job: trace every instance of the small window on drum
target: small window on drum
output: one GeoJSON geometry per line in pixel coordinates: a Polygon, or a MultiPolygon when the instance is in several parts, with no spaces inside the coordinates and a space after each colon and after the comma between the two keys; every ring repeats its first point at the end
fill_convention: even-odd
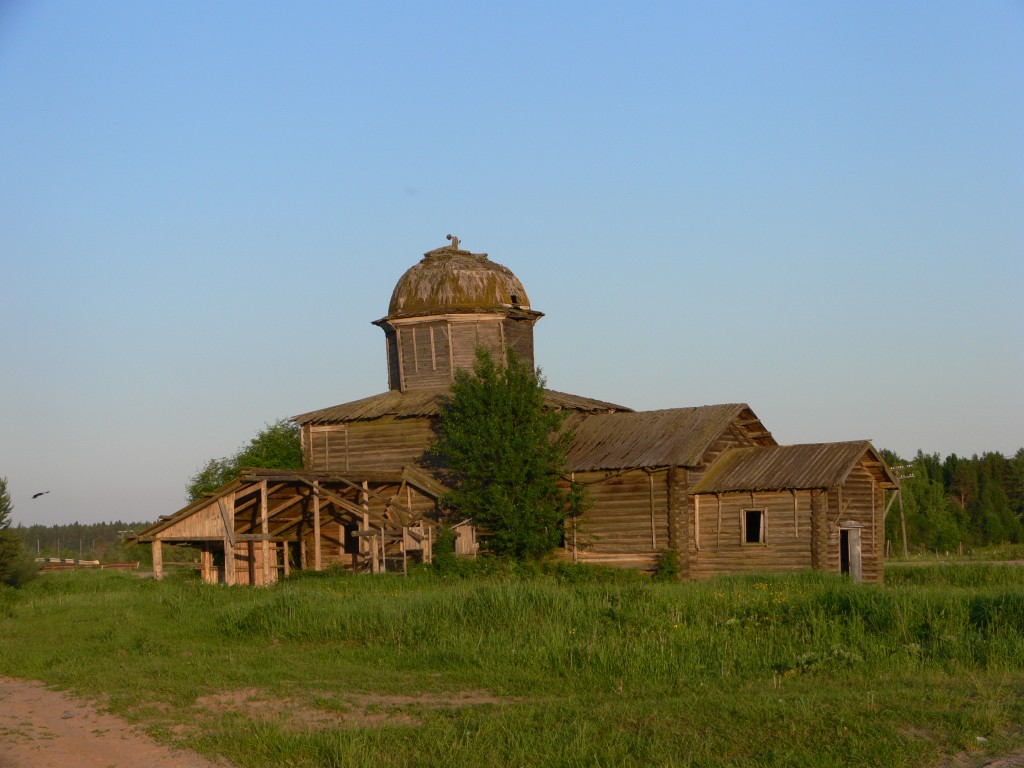
{"type": "Polygon", "coordinates": [[[766,544],[766,509],[745,509],[742,513],[742,525],[743,523],[742,540],[743,544],[748,545],[762,545],[766,544]]]}

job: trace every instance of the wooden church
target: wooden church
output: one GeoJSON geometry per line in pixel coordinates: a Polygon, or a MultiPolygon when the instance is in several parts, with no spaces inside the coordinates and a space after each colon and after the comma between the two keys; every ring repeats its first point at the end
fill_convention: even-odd
{"type": "MultiPolygon", "coordinates": [[[[479,345],[500,356],[508,346],[532,366],[534,362],[533,328],[543,315],[532,308],[522,283],[508,268],[460,247],[457,238],[449,246],[429,251],[397,281],[386,317],[374,322],[385,334],[389,390],[366,398],[294,416],[301,429],[304,471],[253,470],[141,532],[137,539],[153,543],[154,571],[162,573],[162,544],[188,544],[200,548],[203,579],[228,584],[269,584],[296,568],[320,569],[332,564],[367,573],[405,569],[410,561],[431,559],[438,499],[447,491],[422,463],[442,401],[457,369],[471,369],[479,345]]],[[[699,578],[725,573],[812,569],[849,574],[852,579],[879,583],[883,578],[884,518],[899,482],[869,441],[781,446],[747,404],[720,404],[642,412],[585,397],[546,390],[547,406],[565,411],[575,435],[565,481],[585,485],[593,507],[567,524],[561,556],[573,561],[651,568],[665,549],[675,551],[682,574],[699,578]]],[[[470,556],[478,550],[472,519],[457,524],[457,551],[470,556]]]]}

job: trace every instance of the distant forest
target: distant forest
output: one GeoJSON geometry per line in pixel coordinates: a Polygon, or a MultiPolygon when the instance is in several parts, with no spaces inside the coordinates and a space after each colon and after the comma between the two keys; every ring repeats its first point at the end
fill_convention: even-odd
{"type": "MultiPolygon", "coordinates": [[[[1011,458],[996,452],[962,459],[954,454],[942,459],[938,455],[919,452],[913,459],[904,459],[889,451],[882,451],[885,460],[902,475],[913,474],[903,480],[903,497],[909,549],[913,552],[928,551],[954,552],[961,548],[1024,542],[1024,447],[1011,458]]],[[[15,530],[23,535],[27,547],[36,555],[100,560],[104,562],[150,560],[149,546],[126,546],[123,538],[151,524],[116,521],[111,523],[19,526],[15,530]]],[[[886,537],[891,543],[893,552],[899,552],[902,545],[899,505],[897,501],[891,508],[886,521],[886,537]]],[[[193,559],[183,549],[180,560],[193,559]]]]}
{"type": "MultiPolygon", "coordinates": [[[[908,544],[911,551],[955,551],[959,549],[1024,541],[1024,447],[1009,459],[998,452],[963,458],[953,454],[942,460],[938,454],[924,454],[920,450],[913,459],[906,460],[889,451],[882,451],[885,460],[902,475],[914,474],[902,482],[908,544]]],[[[886,538],[896,547],[902,544],[898,501],[890,511],[886,521],[886,538]]]]}

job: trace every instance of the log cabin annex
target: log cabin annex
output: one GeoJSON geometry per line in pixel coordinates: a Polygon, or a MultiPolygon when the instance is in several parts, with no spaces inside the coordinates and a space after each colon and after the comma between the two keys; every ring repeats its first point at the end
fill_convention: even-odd
{"type": "MultiPolygon", "coordinates": [[[[138,540],[152,542],[156,574],[162,573],[162,544],[187,544],[201,548],[203,579],[228,584],[270,584],[292,570],[339,565],[357,571],[376,572],[405,568],[410,558],[430,560],[438,500],[446,489],[422,462],[439,406],[456,370],[471,368],[477,345],[499,354],[510,346],[520,358],[534,365],[534,327],[543,315],[532,308],[522,283],[507,267],[461,248],[456,237],[451,244],[428,252],[398,279],[385,317],[373,322],[385,332],[388,390],[377,395],[300,414],[304,471],[254,470],[138,533],[138,540]]],[[[548,407],[565,410],[576,437],[570,453],[567,480],[585,484],[593,507],[567,524],[562,557],[575,561],[650,568],[664,549],[674,550],[683,576],[696,578],[728,573],[811,569],[849,574],[852,579],[879,583],[883,578],[884,519],[899,482],[868,440],[780,446],[749,405],[739,403],[640,411],[578,395],[546,390],[548,407]]],[[[457,551],[475,555],[477,545],[472,520],[458,525],[457,551]]]]}

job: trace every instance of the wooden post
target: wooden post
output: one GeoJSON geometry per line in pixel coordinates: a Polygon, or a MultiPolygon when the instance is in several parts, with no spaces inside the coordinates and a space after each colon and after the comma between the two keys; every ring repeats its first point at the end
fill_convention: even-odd
{"type": "MultiPolygon", "coordinates": [[[[269,535],[268,522],[268,512],[267,481],[263,479],[260,483],[260,498],[261,534],[265,537],[269,535]]],[[[262,585],[266,586],[271,583],[270,570],[270,564],[271,544],[268,538],[264,538],[261,543],[262,547],[262,585]]]]}
{"type": "Polygon", "coordinates": [[[152,541],[152,556],[154,577],[159,580],[163,577],[162,544],[158,538],[152,541]]]}
{"type": "Polygon", "coordinates": [[[213,584],[214,580],[212,570],[212,554],[210,544],[204,542],[201,551],[201,577],[204,582],[213,584]]]}
{"type": "MultiPolygon", "coordinates": [[[[364,480],[361,485],[362,489],[360,496],[360,504],[364,511],[362,515],[361,524],[359,530],[364,531],[370,530],[369,521],[369,505],[368,482],[364,480]]],[[[369,554],[371,541],[367,541],[360,537],[359,544],[359,550],[364,558],[369,554]]]]}
{"type": "Polygon", "coordinates": [[[899,501],[903,551],[903,556],[905,559],[909,556],[907,539],[905,515],[904,504],[903,502],[902,487],[897,490],[899,501]]]}
{"type": "Polygon", "coordinates": [[[224,543],[224,549],[225,553],[224,562],[224,583],[228,586],[236,585],[236,567],[234,546],[230,539],[225,538],[224,543]]]}
{"type": "Polygon", "coordinates": [[[314,534],[314,571],[322,571],[321,525],[320,514],[320,501],[318,481],[313,480],[313,512],[314,534]]]}
{"type": "Polygon", "coordinates": [[[289,551],[289,541],[282,541],[281,546],[283,570],[283,575],[286,579],[290,574],[289,551]]]}

